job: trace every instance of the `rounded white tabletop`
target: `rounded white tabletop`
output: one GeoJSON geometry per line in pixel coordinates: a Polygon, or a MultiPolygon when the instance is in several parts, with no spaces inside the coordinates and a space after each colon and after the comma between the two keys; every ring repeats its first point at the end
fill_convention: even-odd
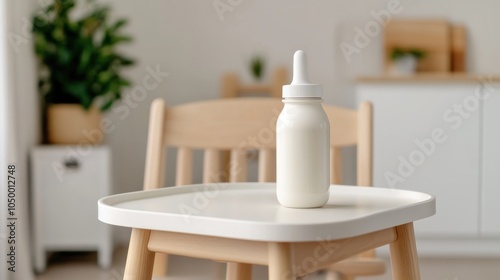
{"type": "Polygon", "coordinates": [[[411,191],[369,187],[343,186],[331,185],[330,190],[330,199],[324,207],[308,209],[294,209],[281,206],[276,199],[275,183],[215,183],[172,187],[114,195],[100,199],[98,203],[98,217],[102,222],[119,226],[214,236],[239,239],[263,241],[294,242],[338,239],[355,236],[411,222],[431,216],[435,213],[435,198],[428,194],[411,191]]]}

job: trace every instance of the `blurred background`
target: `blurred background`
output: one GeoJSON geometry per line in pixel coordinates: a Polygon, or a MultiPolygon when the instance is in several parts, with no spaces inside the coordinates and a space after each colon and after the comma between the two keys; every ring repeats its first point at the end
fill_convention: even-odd
{"type": "MultiPolygon", "coordinates": [[[[133,40],[119,46],[117,50],[136,61],[133,65],[124,69],[123,73],[131,83],[121,91],[122,99],[114,103],[104,115],[111,123],[112,128],[104,134],[104,143],[112,150],[113,194],[142,189],[149,106],[154,98],[164,98],[169,106],[202,100],[217,99],[223,96],[225,75],[232,74],[243,84],[272,84],[276,70],[285,69],[288,84],[291,78],[292,57],[295,50],[302,49],[308,54],[310,77],[313,82],[325,85],[325,103],[352,108],[357,107],[356,84],[361,77],[375,77],[394,74],[387,58],[397,56],[397,51],[384,40],[384,27],[393,20],[413,20],[417,27],[428,21],[437,22],[437,27],[425,27],[431,31],[460,25],[463,38],[459,46],[458,62],[452,59],[450,48],[454,39],[445,38],[446,57],[444,69],[427,71],[440,73],[457,72],[473,76],[498,73],[500,57],[500,37],[498,33],[500,2],[495,0],[468,1],[464,0],[373,0],[369,1],[333,0],[300,1],[296,0],[260,1],[231,0],[197,1],[152,0],[146,1],[114,0],[100,0],[96,3],[110,5],[112,18],[125,18],[129,23],[122,29],[133,40]],[[262,67],[261,77],[251,71],[252,67],[262,67]],[[251,66],[256,57],[262,66],[251,66]],[[142,86],[145,90],[134,92],[137,86],[142,86]]],[[[16,160],[19,172],[18,195],[28,199],[28,155],[30,150],[44,141],[42,122],[42,98],[38,91],[39,64],[34,51],[34,38],[32,31],[32,16],[53,2],[49,0],[27,1],[3,1],[0,21],[3,29],[5,87],[10,98],[1,99],[12,107],[10,120],[16,125],[10,132],[16,135],[16,160]]],[[[436,42],[435,37],[417,34],[420,45],[415,47],[428,58],[441,50],[427,49],[428,43],[436,42]]],[[[351,159],[355,152],[348,150],[345,158],[348,168],[344,169],[346,183],[354,184],[355,162],[351,159]]],[[[115,229],[115,243],[124,245],[128,242],[129,230],[115,229]]],[[[440,274],[453,279],[472,279],[447,271],[440,274]]],[[[169,171],[166,185],[174,185],[173,171],[169,171]]],[[[22,258],[24,268],[29,267],[29,258],[22,258]]],[[[169,163],[173,164],[174,154],[169,153],[169,163]]],[[[20,211],[28,212],[27,202],[20,211]]],[[[414,71],[425,72],[421,65],[414,71]]],[[[76,15],[83,8],[76,7],[76,15]]],[[[194,182],[202,181],[199,176],[194,182]]],[[[404,76],[407,70],[400,70],[404,76]]],[[[459,263],[457,267],[469,264],[459,263]]]]}

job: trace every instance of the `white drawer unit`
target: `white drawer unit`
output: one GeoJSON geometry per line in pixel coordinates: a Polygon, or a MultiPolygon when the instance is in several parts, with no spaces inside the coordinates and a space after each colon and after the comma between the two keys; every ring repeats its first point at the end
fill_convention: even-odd
{"type": "Polygon", "coordinates": [[[31,173],[32,201],[34,262],[36,272],[44,272],[46,264],[46,252],[51,251],[98,251],[98,264],[105,269],[111,265],[112,249],[111,228],[97,220],[97,199],[111,194],[111,159],[110,148],[103,146],[40,146],[33,149],[31,155],[31,173]]]}
{"type": "Polygon", "coordinates": [[[357,84],[357,96],[359,101],[369,101],[373,103],[374,110],[373,153],[373,185],[426,192],[436,196],[437,212],[435,216],[415,224],[419,256],[446,257],[463,256],[476,257],[500,257],[500,205],[498,201],[500,194],[500,176],[498,170],[500,162],[500,85],[497,81],[486,83],[472,79],[461,81],[412,81],[403,79],[399,81],[361,82],[357,84]]]}

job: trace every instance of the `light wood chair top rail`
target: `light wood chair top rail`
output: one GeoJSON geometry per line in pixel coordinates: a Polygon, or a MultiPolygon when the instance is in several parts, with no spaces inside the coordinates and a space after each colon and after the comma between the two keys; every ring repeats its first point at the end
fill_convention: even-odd
{"type": "MultiPolygon", "coordinates": [[[[281,99],[271,98],[231,98],[185,104],[171,108],[167,108],[163,100],[159,99],[154,101],[153,107],[165,107],[165,125],[164,136],[166,145],[203,149],[212,148],[217,149],[250,148],[275,148],[275,129],[276,121],[283,106],[281,99]]],[[[324,104],[323,106],[331,122],[336,124],[331,128],[331,140],[332,146],[349,146],[358,144],[357,131],[357,110],[347,109],[324,104]]]]}

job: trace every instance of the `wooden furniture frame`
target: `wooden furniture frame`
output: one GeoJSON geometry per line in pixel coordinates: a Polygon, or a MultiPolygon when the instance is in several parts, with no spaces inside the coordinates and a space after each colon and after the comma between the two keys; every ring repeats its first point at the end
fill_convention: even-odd
{"type": "MultiPolygon", "coordinates": [[[[226,279],[251,280],[251,263],[269,266],[269,280],[293,279],[315,271],[297,271],[293,273],[293,263],[303,263],[313,255],[318,246],[318,242],[303,242],[299,243],[246,241],[197,235],[189,235],[170,232],[143,230],[145,229],[133,229],[125,272],[124,280],[134,280],[151,279],[152,275],[155,252],[229,261],[226,279]],[[231,250],[220,250],[220,248],[231,248],[231,250]]],[[[317,264],[317,268],[323,268],[349,257],[387,244],[391,244],[391,259],[393,270],[393,280],[415,280],[420,279],[420,275],[413,230],[413,223],[396,227],[356,237],[329,241],[325,246],[339,248],[340,253],[325,261],[321,261],[317,264]]]]}
{"type": "Polygon", "coordinates": [[[394,280],[409,280],[420,279],[412,221],[431,216],[435,213],[435,198],[429,195],[405,190],[332,185],[328,207],[303,210],[281,207],[276,200],[276,183],[210,183],[175,187],[113,195],[99,200],[99,219],[106,223],[133,228],[124,279],[150,279],[152,274],[154,251],[229,262],[226,279],[251,279],[250,263],[268,265],[270,280],[290,279],[310,273],[361,252],[390,243],[394,280]],[[192,213],[185,213],[180,207],[195,206],[194,200],[206,194],[210,194],[209,204],[192,213]]]}
{"type": "Polygon", "coordinates": [[[221,98],[226,98],[241,97],[248,94],[266,94],[272,97],[281,98],[282,92],[282,86],[288,82],[288,78],[287,69],[283,67],[280,67],[275,70],[272,79],[269,84],[262,84],[258,83],[254,84],[242,84],[238,78],[237,74],[231,73],[226,74],[222,77],[221,82],[222,87],[221,90],[221,98]]]}
{"type": "MultiPolygon", "coordinates": [[[[259,182],[267,182],[274,181],[275,169],[275,137],[274,132],[276,120],[282,107],[281,100],[268,98],[238,98],[194,103],[167,109],[164,100],[153,101],[150,119],[144,185],[144,189],[155,189],[163,186],[163,178],[166,146],[178,147],[176,178],[176,185],[190,184],[192,180],[192,149],[204,149],[203,182],[241,182],[246,180],[246,150],[250,148],[259,150],[259,182]],[[220,168],[220,150],[231,150],[231,166],[229,174],[220,168]]],[[[134,228],[132,232],[124,279],[151,279],[153,262],[155,262],[155,275],[164,275],[166,271],[166,255],[153,253],[166,253],[228,261],[227,279],[251,279],[251,263],[270,266],[269,275],[271,279],[294,279],[290,276],[283,277],[291,272],[292,264],[309,257],[318,246],[318,242],[262,242],[168,232],[134,228]],[[176,242],[162,242],[168,240],[176,242]],[[189,246],[195,242],[196,246],[189,246]]],[[[410,222],[374,232],[343,239],[329,240],[339,250],[334,256],[320,263],[317,268],[330,268],[344,272],[345,279],[352,279],[355,268],[360,266],[358,260],[348,258],[386,244],[390,244],[392,259],[394,279],[401,280],[411,280],[420,279],[413,229],[413,224],[410,222]]],[[[341,181],[340,158],[340,147],[358,145],[358,185],[371,185],[371,104],[362,103],[359,111],[338,108],[326,105],[324,106],[331,123],[335,124],[331,130],[331,179],[333,183],[341,181]]],[[[372,258],[372,252],[362,254],[362,258],[372,258]]],[[[380,267],[377,263],[375,271],[380,272],[380,267]]],[[[301,272],[296,271],[293,276],[300,276],[301,272]]]]}
{"type": "Polygon", "coordinates": [[[392,63],[390,56],[391,51],[396,47],[406,49],[410,49],[414,48],[422,50],[426,52],[425,57],[420,60],[418,64],[417,71],[422,72],[428,72],[441,73],[450,72],[451,68],[451,31],[449,22],[442,19],[427,19],[423,20],[399,19],[393,19],[384,27],[384,54],[385,58],[384,63],[387,71],[392,63]]]}
{"type": "Polygon", "coordinates": [[[465,26],[450,23],[443,19],[393,19],[386,23],[384,30],[384,67],[387,72],[392,65],[391,53],[394,48],[412,49],[414,48],[422,50],[426,52],[425,56],[418,63],[418,72],[423,73],[447,73],[452,72],[461,73],[466,72],[467,35],[465,26]]]}

